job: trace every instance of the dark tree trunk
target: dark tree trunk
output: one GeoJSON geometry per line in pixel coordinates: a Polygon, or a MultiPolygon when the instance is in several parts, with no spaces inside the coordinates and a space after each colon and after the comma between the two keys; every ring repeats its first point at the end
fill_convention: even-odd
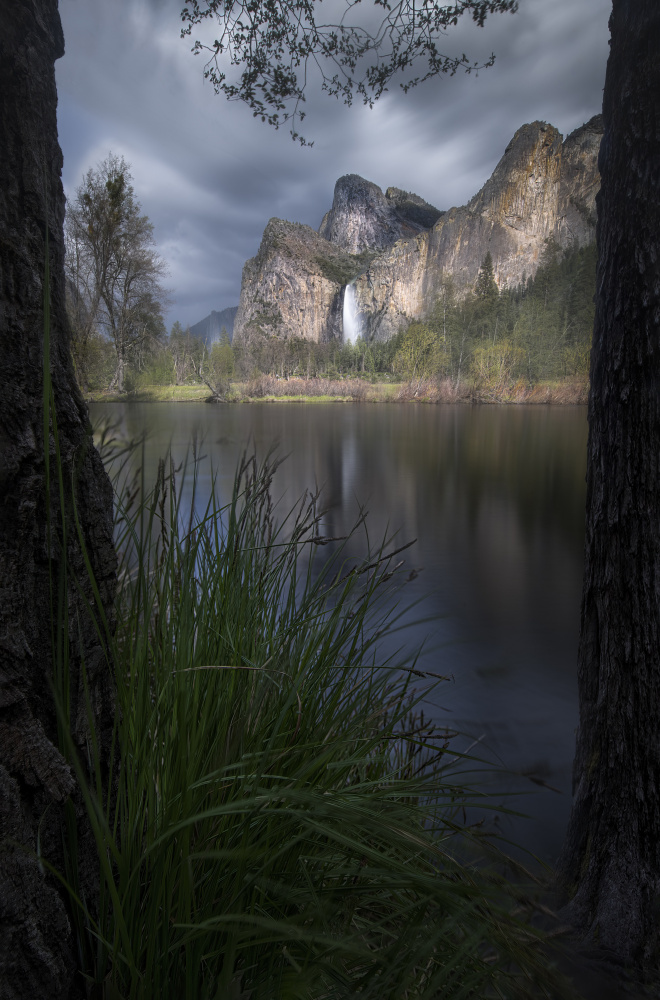
{"type": "MultiPolygon", "coordinates": [[[[52,680],[49,580],[51,568],[56,589],[62,561],[58,510],[53,507],[50,546],[53,563],[49,568],[42,413],[43,331],[43,279],[47,228],[49,233],[51,288],[51,375],[55,396],[69,519],[73,496],[103,602],[111,608],[114,586],[115,559],[112,542],[112,498],[109,483],[91,442],[87,412],[75,384],[69,352],[64,293],[63,234],[64,197],[60,180],[61,154],[57,139],[54,61],[64,53],[57,0],[7,0],[0,8],[0,998],[61,998],[70,995],[76,963],[70,918],[63,893],[54,879],[43,874],[36,857],[38,837],[42,855],[61,865],[63,861],[61,831],[62,803],[76,791],[72,773],[58,747],[52,680]]],[[[71,731],[77,744],[84,746],[87,726],[79,666],[83,655],[101,738],[106,741],[112,725],[112,688],[105,652],[82,600],[71,583],[68,600],[68,622],[71,651],[71,731]]],[[[90,838],[78,807],[81,875],[92,899],[94,870],[90,838]]],[[[80,548],[72,539],[67,550],[68,571],[86,580],[80,548]]],[[[55,470],[54,437],[49,440],[51,470],[55,470]]],[[[52,471],[52,489],[57,497],[56,471],[52,471]]]]}
{"type": "Polygon", "coordinates": [[[571,898],[569,911],[576,926],[620,960],[635,965],[657,965],[660,892],[660,3],[656,0],[614,0],[610,23],[611,45],[604,96],[604,132],[599,161],[601,188],[598,198],[598,269],[589,412],[586,554],[578,669],[580,716],[574,770],[574,805],[559,871],[571,898]]]}

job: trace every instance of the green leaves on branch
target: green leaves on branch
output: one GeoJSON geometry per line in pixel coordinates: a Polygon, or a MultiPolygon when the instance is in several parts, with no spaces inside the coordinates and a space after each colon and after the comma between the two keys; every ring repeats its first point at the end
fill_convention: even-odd
{"type": "Polygon", "coordinates": [[[453,56],[439,52],[438,43],[466,13],[481,27],[489,14],[517,11],[517,0],[457,0],[450,4],[410,0],[373,0],[373,7],[349,0],[341,0],[341,15],[335,23],[320,22],[321,4],[312,0],[202,0],[186,0],[181,15],[184,26],[181,36],[189,36],[207,20],[213,21],[220,31],[213,41],[196,40],[192,52],[209,56],[203,72],[218,94],[247,103],[255,116],[276,127],[291,121],[291,136],[306,145],[306,141],[296,130],[296,121],[303,121],[306,86],[314,68],[319,73],[321,89],[350,105],[356,96],[371,107],[396,77],[404,92],[439,73],[453,75],[461,68],[468,73],[493,65],[494,54],[484,63],[472,63],[465,54],[453,56]],[[352,20],[359,9],[364,15],[359,22],[352,20]]]}
{"type": "Polygon", "coordinates": [[[435,332],[428,326],[422,323],[414,322],[408,328],[404,335],[403,340],[393,360],[393,373],[407,380],[424,379],[438,374],[442,365],[442,357],[441,346],[435,332]]]}

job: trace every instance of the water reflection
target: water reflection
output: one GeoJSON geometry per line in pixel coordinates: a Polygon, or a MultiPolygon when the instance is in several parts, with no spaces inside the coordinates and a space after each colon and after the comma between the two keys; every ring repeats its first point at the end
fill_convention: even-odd
{"type": "Polygon", "coordinates": [[[127,437],[149,431],[145,459],[147,480],[155,480],[158,459],[170,445],[177,461],[183,458],[195,433],[203,442],[199,494],[208,493],[213,467],[221,502],[229,501],[237,459],[245,448],[255,447],[261,457],[274,445],[288,457],[277,474],[275,490],[284,514],[306,489],[321,486],[328,511],[323,528],[332,536],[345,534],[362,504],[368,509],[371,540],[395,532],[399,543],[418,538],[405,563],[420,572],[404,591],[407,599],[420,601],[414,616],[433,614],[436,623],[415,628],[405,639],[413,645],[425,641],[422,665],[453,677],[438,693],[437,717],[476,736],[505,767],[555,787],[557,793],[524,777],[499,779],[499,787],[529,792],[517,805],[533,819],[506,823],[503,828],[550,861],[559,850],[570,803],[570,768],[577,715],[575,665],[582,567],[586,417],[585,408],[443,406],[269,403],[236,406],[180,404],[98,404],[91,408],[94,420],[106,415],[119,422],[127,437]]]}

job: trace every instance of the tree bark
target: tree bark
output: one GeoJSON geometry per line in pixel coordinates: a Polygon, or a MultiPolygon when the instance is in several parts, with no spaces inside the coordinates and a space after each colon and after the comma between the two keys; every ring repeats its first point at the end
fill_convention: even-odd
{"type": "Polygon", "coordinates": [[[598,197],[598,262],[595,322],[591,361],[585,570],[578,663],[580,714],[574,769],[573,809],[559,872],[571,898],[568,911],[575,925],[622,963],[657,967],[660,876],[660,93],[660,5],[657,0],[614,0],[610,21],[611,43],[604,95],[604,133],[599,160],[601,187],[598,197]]]}
{"type": "MultiPolygon", "coordinates": [[[[74,502],[103,603],[111,609],[114,592],[115,557],[112,540],[112,497],[110,485],[92,443],[87,411],[75,383],[69,351],[64,289],[63,246],[64,199],[60,176],[62,158],[57,139],[54,61],[63,54],[63,40],[56,0],[13,0],[2,4],[0,16],[0,999],[7,1000],[69,997],[77,961],[65,893],[38,862],[36,850],[61,868],[63,861],[61,829],[62,803],[76,791],[72,772],[58,745],[52,678],[50,580],[52,574],[56,594],[63,553],[59,509],[52,503],[50,540],[47,536],[42,404],[44,263],[48,229],[51,284],[50,371],[55,395],[69,537],[66,561],[70,578],[75,575],[92,597],[71,517],[74,502]]],[[[71,731],[80,748],[88,738],[80,665],[83,657],[99,734],[106,753],[112,726],[112,687],[106,653],[82,598],[70,581],[68,597],[68,626],[70,651],[71,731]]],[[[90,899],[94,898],[94,850],[78,803],[81,879],[90,899]]],[[[49,439],[52,496],[58,497],[55,442],[52,432],[49,439]]]]}

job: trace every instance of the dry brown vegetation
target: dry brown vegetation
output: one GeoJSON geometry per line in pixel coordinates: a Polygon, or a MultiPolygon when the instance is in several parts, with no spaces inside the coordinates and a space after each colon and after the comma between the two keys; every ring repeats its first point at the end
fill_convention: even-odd
{"type": "Polygon", "coordinates": [[[586,404],[588,396],[589,383],[582,379],[558,382],[539,383],[531,386],[522,380],[495,386],[484,382],[460,382],[447,378],[442,379],[424,378],[409,381],[401,385],[395,397],[397,402],[422,401],[432,403],[455,403],[459,402],[482,403],[515,404],[586,404]]]}
{"type": "Polygon", "coordinates": [[[359,401],[366,400],[370,386],[365,381],[358,379],[348,379],[334,380],[318,378],[297,378],[281,379],[274,376],[262,374],[248,383],[245,388],[246,397],[257,399],[268,397],[321,397],[330,396],[359,401]]]}

